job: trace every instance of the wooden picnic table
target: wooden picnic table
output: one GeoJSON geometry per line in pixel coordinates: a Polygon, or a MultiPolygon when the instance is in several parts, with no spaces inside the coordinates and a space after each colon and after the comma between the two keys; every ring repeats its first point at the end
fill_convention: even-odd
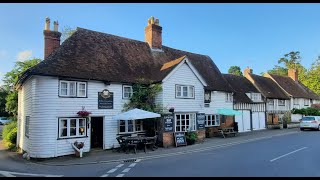
{"type": "Polygon", "coordinates": [[[157,140],[157,135],[152,137],[142,136],[134,136],[136,137],[124,136],[119,138],[120,147],[127,152],[130,147],[132,147],[133,148],[135,153],[136,153],[137,145],[140,143],[144,145],[144,153],[145,151],[146,153],[147,145],[151,145],[152,150],[155,150],[153,149],[158,147],[155,145],[157,140]]]}
{"type": "Polygon", "coordinates": [[[234,127],[226,127],[224,128],[218,128],[218,130],[223,137],[226,138],[227,135],[232,134],[233,134],[235,137],[238,132],[236,131],[234,131],[234,127]]]}

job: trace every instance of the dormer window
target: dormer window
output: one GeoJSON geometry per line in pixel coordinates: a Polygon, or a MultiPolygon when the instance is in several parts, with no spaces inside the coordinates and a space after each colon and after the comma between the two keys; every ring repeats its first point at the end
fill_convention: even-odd
{"type": "Polygon", "coordinates": [[[261,101],[261,94],[259,93],[251,93],[251,99],[254,101],[261,101]]]}

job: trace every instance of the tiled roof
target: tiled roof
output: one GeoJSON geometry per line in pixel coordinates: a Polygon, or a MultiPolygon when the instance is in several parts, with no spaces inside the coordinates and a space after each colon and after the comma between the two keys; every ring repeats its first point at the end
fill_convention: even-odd
{"type": "Polygon", "coordinates": [[[287,93],[291,95],[295,98],[301,98],[316,99],[320,99],[320,97],[308,88],[298,81],[295,81],[289,77],[285,76],[276,75],[272,74],[268,74],[287,92],[287,93]]]}
{"type": "Polygon", "coordinates": [[[290,99],[290,97],[286,95],[286,94],[272,79],[261,76],[260,76],[253,74],[249,74],[254,81],[254,84],[257,89],[261,92],[263,96],[267,98],[278,99],[290,99]]]}
{"type": "Polygon", "coordinates": [[[251,92],[255,93],[259,93],[259,92],[248,79],[242,76],[239,76],[231,74],[223,74],[224,77],[235,91],[234,98],[235,102],[246,103],[253,103],[253,101],[245,94],[247,93],[251,93],[251,92]]]}
{"type": "Polygon", "coordinates": [[[176,64],[182,57],[186,56],[204,79],[208,85],[205,89],[212,90],[232,92],[232,89],[226,81],[217,67],[209,56],[197,54],[179,50],[164,46],[162,46],[162,51],[154,51],[150,49],[148,43],[108,34],[85,29],[77,27],[77,31],[71,36],[55,51],[44,60],[34,67],[30,69],[20,78],[19,83],[23,83],[26,78],[31,75],[36,75],[55,76],[67,78],[75,78],[91,80],[98,80],[112,82],[125,82],[132,83],[137,82],[140,78],[154,82],[158,82],[167,76],[176,64]]]}

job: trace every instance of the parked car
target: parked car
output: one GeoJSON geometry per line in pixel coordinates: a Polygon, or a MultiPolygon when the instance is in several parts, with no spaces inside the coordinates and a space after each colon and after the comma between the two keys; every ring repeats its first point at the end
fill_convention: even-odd
{"type": "Polygon", "coordinates": [[[12,121],[10,120],[5,117],[0,117],[0,125],[4,125],[9,123],[12,121]]]}
{"type": "Polygon", "coordinates": [[[300,130],[303,131],[305,129],[313,129],[320,130],[320,116],[304,116],[300,121],[300,130]]]}

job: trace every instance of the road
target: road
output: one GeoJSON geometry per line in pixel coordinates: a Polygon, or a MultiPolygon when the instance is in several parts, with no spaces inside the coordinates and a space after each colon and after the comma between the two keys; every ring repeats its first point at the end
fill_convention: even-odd
{"type": "Polygon", "coordinates": [[[320,172],[318,168],[320,160],[320,156],[317,155],[320,148],[320,144],[318,140],[320,137],[320,132],[316,131],[307,131],[294,134],[287,135],[274,138],[245,143],[228,147],[207,151],[200,152],[181,156],[143,161],[135,166],[136,167],[124,175],[133,177],[138,176],[168,177],[185,176],[201,177],[218,176],[222,177],[227,176],[239,177],[248,176],[252,177],[271,176],[271,177],[284,176],[294,177],[301,176],[320,176],[320,172]]]}
{"type": "Polygon", "coordinates": [[[26,177],[35,176],[82,176],[86,177],[90,176],[115,177],[142,177],[172,177],[183,176],[187,177],[191,176],[195,177],[228,176],[238,177],[245,176],[256,177],[267,176],[271,177],[284,176],[320,176],[320,171],[318,171],[318,166],[320,159],[317,155],[320,148],[320,143],[316,142],[320,137],[320,132],[316,131],[305,131],[301,132],[297,129],[295,133],[270,138],[232,144],[215,148],[200,150],[194,153],[182,154],[159,158],[138,160],[134,162],[122,163],[108,163],[68,166],[50,166],[37,164],[26,161],[25,163],[9,161],[0,150],[0,177],[5,176],[22,176],[26,177]]]}

